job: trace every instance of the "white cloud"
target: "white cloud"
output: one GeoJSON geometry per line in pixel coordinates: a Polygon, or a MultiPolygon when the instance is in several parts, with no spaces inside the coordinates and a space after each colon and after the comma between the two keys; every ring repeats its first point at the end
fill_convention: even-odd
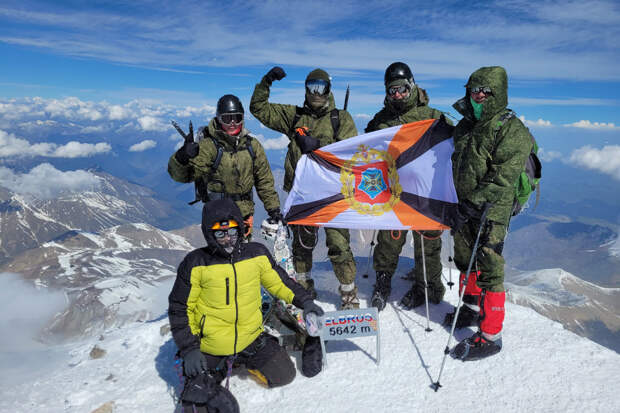
{"type": "Polygon", "coordinates": [[[356,119],[364,120],[368,120],[371,119],[371,115],[370,115],[363,113],[358,113],[360,114],[355,114],[353,117],[356,119]]]}
{"type": "Polygon", "coordinates": [[[44,2],[27,10],[9,5],[1,22],[6,23],[0,40],[6,44],[33,47],[59,54],[115,62],[132,66],[188,71],[193,66],[239,67],[239,62],[256,67],[277,62],[284,66],[296,66],[307,56],[312,56],[313,65],[343,72],[358,70],[384,70],[386,62],[400,60],[404,56],[415,56],[415,75],[461,79],[481,64],[501,64],[509,68],[512,75],[524,78],[557,78],[586,80],[619,79],[617,51],[620,18],[615,2],[602,0],[594,2],[493,2],[492,7],[480,4],[439,8],[418,2],[415,7],[406,7],[407,3],[367,1],[362,8],[355,2],[340,2],[337,8],[325,1],[319,6],[314,2],[264,2],[237,7],[241,20],[255,22],[252,37],[241,33],[226,18],[226,8],[206,7],[197,1],[180,8],[165,3],[146,14],[106,12],[86,4],[79,8],[55,7],[44,2]],[[292,14],[315,16],[316,25],[300,25],[288,17],[292,14]],[[387,14],[397,14],[401,23],[397,26],[383,24],[387,14]],[[349,30],[350,22],[363,22],[354,33],[349,30]],[[471,24],[472,21],[484,21],[485,25],[471,24]],[[227,39],[226,47],[222,47],[221,39],[227,39]]]}
{"type": "Polygon", "coordinates": [[[534,121],[528,120],[522,115],[518,117],[526,126],[531,127],[548,127],[553,126],[551,122],[540,118],[538,120],[534,121]]]}
{"type": "Polygon", "coordinates": [[[561,153],[556,151],[547,151],[542,148],[539,148],[537,155],[541,160],[546,162],[550,162],[556,159],[561,159],[565,156],[561,153]]]}
{"type": "Polygon", "coordinates": [[[87,157],[108,152],[111,151],[111,146],[107,143],[102,142],[96,144],[82,143],[75,141],[69,141],[67,144],[55,147],[49,154],[43,156],[70,158],[87,157]]]}
{"type": "Polygon", "coordinates": [[[43,163],[31,169],[31,171],[23,174],[15,173],[11,170],[5,167],[0,167],[0,181],[3,186],[18,194],[28,194],[40,199],[52,199],[63,193],[70,192],[80,192],[96,189],[100,183],[100,179],[95,175],[87,171],[81,170],[68,171],[64,172],[47,163],[43,163]]]}
{"type": "Polygon", "coordinates": [[[133,145],[129,148],[129,151],[134,152],[140,152],[156,147],[157,143],[153,140],[145,140],[141,142],[133,145]]]}
{"type": "Polygon", "coordinates": [[[162,120],[153,116],[144,116],[137,119],[138,122],[142,130],[147,131],[165,131],[168,127],[162,120]]]}
{"type": "Polygon", "coordinates": [[[109,113],[108,118],[111,120],[121,120],[129,117],[130,116],[130,112],[125,108],[119,105],[113,105],[108,108],[109,109],[109,113]]]}
{"type": "Polygon", "coordinates": [[[592,122],[588,120],[581,120],[574,123],[563,125],[569,127],[581,128],[586,129],[607,130],[620,129],[614,123],[596,122],[592,122]]]}
{"type": "Polygon", "coordinates": [[[588,145],[580,148],[573,151],[570,157],[570,161],[572,164],[584,167],[588,169],[595,170],[609,175],[618,180],[620,180],[620,146],[614,145],[605,146],[600,149],[594,148],[588,145]]]}
{"type": "Polygon", "coordinates": [[[109,152],[112,147],[107,143],[90,144],[71,141],[64,145],[59,145],[52,143],[38,143],[32,144],[28,141],[17,137],[0,129],[0,157],[32,157],[36,156],[69,158],[86,157],[109,152]]]}
{"type": "Polygon", "coordinates": [[[260,141],[265,150],[273,149],[277,150],[286,148],[291,140],[285,135],[281,133],[280,137],[272,139],[265,139],[263,135],[257,135],[258,140],[260,141]]]}

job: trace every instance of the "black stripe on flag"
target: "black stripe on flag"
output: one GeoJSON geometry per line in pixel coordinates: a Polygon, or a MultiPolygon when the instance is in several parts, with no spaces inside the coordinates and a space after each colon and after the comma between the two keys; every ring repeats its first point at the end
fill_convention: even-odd
{"type": "Polygon", "coordinates": [[[402,153],[396,160],[395,165],[397,169],[414,160],[429,150],[434,146],[444,140],[451,138],[454,130],[454,126],[450,125],[445,121],[445,117],[442,114],[442,117],[434,122],[432,124],[415,144],[402,153]]]}
{"type": "Polygon", "coordinates": [[[402,192],[400,197],[401,201],[427,217],[439,222],[444,225],[451,226],[454,221],[454,218],[458,204],[424,197],[406,192],[402,192]]]}
{"type": "Polygon", "coordinates": [[[293,205],[288,212],[285,217],[285,221],[293,221],[305,218],[311,215],[317,211],[325,207],[330,204],[344,199],[344,196],[340,193],[341,194],[336,194],[329,197],[314,201],[303,204],[293,205]]]}

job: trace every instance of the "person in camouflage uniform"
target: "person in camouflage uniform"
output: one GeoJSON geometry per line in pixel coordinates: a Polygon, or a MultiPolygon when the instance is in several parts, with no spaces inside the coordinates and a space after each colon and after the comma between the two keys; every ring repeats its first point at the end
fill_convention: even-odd
{"type": "MultiPolygon", "coordinates": [[[[288,192],[292,187],[297,163],[303,154],[308,153],[323,146],[358,135],[356,127],[349,113],[344,110],[336,110],[329,76],[324,70],[316,69],[309,73],[305,82],[306,89],[305,100],[303,107],[287,104],[269,103],[270,88],[274,80],[280,80],[286,76],[283,69],[276,66],[269,71],[256,86],[250,104],[250,112],[266,126],[287,135],[290,139],[285,161],[284,190],[288,192]],[[336,129],[334,121],[339,124],[336,129]]],[[[356,266],[350,246],[350,235],[347,229],[324,228],[329,256],[336,276],[340,283],[339,291],[342,299],[341,309],[359,308],[359,301],[355,284],[356,266]]],[[[310,276],[312,265],[312,253],[318,237],[317,228],[294,225],[292,250],[293,260],[298,282],[305,286],[315,297],[314,281],[310,276]]]]}
{"type": "Polygon", "coordinates": [[[254,210],[253,191],[254,186],[272,222],[281,221],[280,202],[274,186],[274,179],[264,149],[260,143],[244,126],[244,110],[241,102],[235,95],[224,95],[218,101],[216,115],[207,126],[200,129],[198,143],[194,142],[192,126],[190,122],[190,136],[183,134],[186,140],[183,146],[170,157],[167,170],[174,181],[186,183],[193,182],[205,189],[202,201],[227,198],[232,199],[240,209],[247,229],[245,235],[246,240],[250,240],[252,228],[254,210]],[[218,147],[222,148],[219,164],[214,171],[213,166],[218,156],[218,147]]]}
{"type": "MultiPolygon", "coordinates": [[[[515,200],[517,180],[525,165],[533,144],[528,130],[516,116],[508,117],[507,98],[508,81],[505,69],[498,66],[480,68],[471,75],[467,83],[465,96],[452,106],[464,116],[456,126],[454,135],[455,149],[452,159],[455,186],[459,200],[457,219],[452,227],[454,235],[456,267],[461,271],[460,291],[464,288],[464,304],[459,313],[457,328],[478,324],[478,331],[472,336],[462,341],[455,347],[454,356],[464,360],[476,360],[496,354],[502,348],[501,333],[505,314],[504,263],[502,252],[515,200]],[[481,232],[478,250],[474,252],[475,256],[475,267],[469,276],[468,283],[464,285],[465,275],[479,228],[483,209],[487,204],[491,205],[481,232]]],[[[451,325],[455,313],[448,313],[445,322],[451,325]]]]}
{"type": "MultiPolygon", "coordinates": [[[[407,123],[430,119],[439,119],[444,113],[427,105],[429,100],[425,90],[416,85],[409,66],[401,62],[394,62],[386,69],[384,80],[386,95],[384,102],[384,108],[380,110],[368,124],[365,130],[366,133],[407,123]]],[[[425,302],[424,281],[420,233],[424,239],[424,251],[428,285],[429,300],[438,304],[442,299],[445,292],[445,288],[441,280],[442,267],[440,259],[441,245],[441,231],[421,231],[411,233],[414,237],[414,251],[415,267],[413,271],[414,282],[412,287],[401,300],[401,304],[407,308],[417,307],[425,302]]],[[[391,292],[391,279],[397,267],[398,259],[406,240],[406,232],[382,230],[377,235],[377,244],[373,256],[373,264],[376,274],[376,281],[371,302],[380,311],[384,308],[391,292]]]]}

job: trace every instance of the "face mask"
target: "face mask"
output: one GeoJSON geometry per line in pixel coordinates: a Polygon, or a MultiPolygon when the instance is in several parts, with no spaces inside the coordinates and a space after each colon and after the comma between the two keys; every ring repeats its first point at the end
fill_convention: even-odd
{"type": "Polygon", "coordinates": [[[483,109],[483,103],[479,103],[475,102],[470,96],[470,102],[472,106],[474,112],[474,116],[476,120],[479,120],[481,117],[483,109]]]}
{"type": "Polygon", "coordinates": [[[311,108],[315,110],[321,109],[327,105],[328,96],[326,95],[318,95],[314,94],[306,93],[306,99],[311,108]]]}
{"type": "Polygon", "coordinates": [[[214,231],[214,235],[217,243],[229,254],[233,251],[238,239],[238,228],[231,228],[227,230],[220,230],[214,231]]]}

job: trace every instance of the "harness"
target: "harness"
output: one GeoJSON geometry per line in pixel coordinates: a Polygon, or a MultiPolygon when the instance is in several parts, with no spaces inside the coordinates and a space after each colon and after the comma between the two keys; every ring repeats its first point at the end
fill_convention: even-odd
{"type": "MultiPolygon", "coordinates": [[[[214,160],[208,173],[200,177],[195,180],[195,200],[188,204],[192,205],[200,201],[207,202],[211,200],[228,198],[234,201],[252,201],[253,199],[252,191],[241,194],[229,194],[225,192],[214,192],[208,190],[207,185],[217,170],[221,162],[223,154],[225,150],[219,141],[209,134],[207,128],[203,128],[203,139],[210,138],[217,151],[214,160]]],[[[252,146],[253,136],[248,133],[246,141],[246,148],[252,160],[252,170],[254,170],[254,163],[256,156],[256,154],[252,146]]]]}

